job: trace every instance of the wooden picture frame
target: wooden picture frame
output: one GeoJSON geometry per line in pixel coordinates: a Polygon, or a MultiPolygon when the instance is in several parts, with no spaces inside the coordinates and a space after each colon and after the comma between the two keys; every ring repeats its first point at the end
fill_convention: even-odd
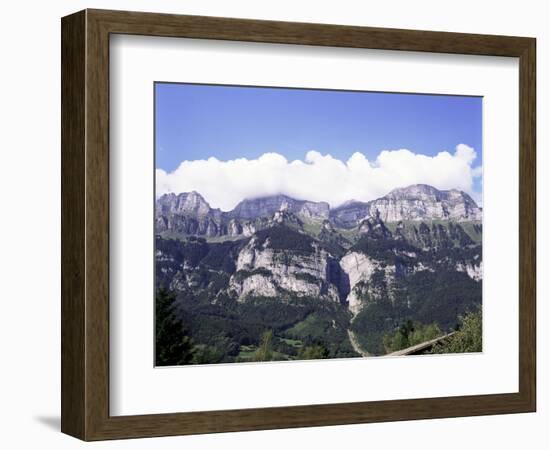
{"type": "Polygon", "coordinates": [[[99,10],[87,10],[62,18],[62,409],[61,426],[64,433],[86,440],[130,438],[391,421],[526,412],[536,410],[536,220],[535,39],[528,38],[344,26],[99,10]],[[118,33],[140,35],[375,49],[515,57],[519,58],[520,175],[519,210],[519,391],[515,393],[298,406],[235,410],[127,416],[109,416],[109,35],[118,33]]]}

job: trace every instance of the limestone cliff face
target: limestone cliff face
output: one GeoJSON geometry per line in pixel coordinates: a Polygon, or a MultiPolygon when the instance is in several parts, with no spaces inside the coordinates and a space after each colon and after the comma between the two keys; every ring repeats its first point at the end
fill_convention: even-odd
{"type": "Polygon", "coordinates": [[[230,279],[230,288],[243,300],[249,295],[271,297],[282,296],[285,291],[304,297],[320,297],[339,302],[340,296],[333,267],[331,255],[314,242],[310,252],[297,252],[290,249],[277,249],[271,248],[269,238],[261,244],[257,238],[253,237],[250,241],[239,253],[236,264],[237,271],[230,279]]]}
{"type": "Polygon", "coordinates": [[[477,263],[467,262],[468,263],[463,262],[456,265],[456,270],[460,272],[464,272],[471,278],[476,281],[482,280],[483,276],[483,261],[478,261],[477,263]]]}
{"type": "Polygon", "coordinates": [[[380,264],[363,253],[351,252],[344,256],[340,261],[340,265],[344,272],[348,275],[350,283],[350,288],[352,288],[360,281],[368,281],[376,269],[380,269],[380,264]]]}
{"type": "Polygon", "coordinates": [[[355,227],[367,218],[377,217],[386,222],[437,220],[452,220],[457,222],[468,221],[482,221],[482,211],[467,193],[457,190],[439,190],[431,186],[419,184],[403,188],[395,189],[383,197],[369,202],[350,202],[330,211],[331,219],[336,225],[348,228],[355,227]]]}
{"type": "Polygon", "coordinates": [[[469,195],[459,190],[452,190],[442,191],[430,186],[421,184],[393,190],[387,195],[370,203],[369,207],[371,216],[376,210],[384,222],[396,222],[404,220],[424,220],[428,218],[432,219],[462,221],[479,221],[483,217],[480,209],[469,195]]]}
{"type": "Polygon", "coordinates": [[[347,297],[348,307],[353,314],[357,314],[360,310],[362,306],[361,294],[358,289],[358,286],[360,282],[368,283],[374,272],[381,268],[380,263],[370,258],[365,254],[356,252],[352,252],[345,255],[340,261],[340,266],[349,278],[350,292],[347,297]]]}
{"type": "Polygon", "coordinates": [[[182,193],[177,195],[173,193],[166,194],[162,196],[157,200],[156,205],[157,213],[162,214],[186,214],[199,217],[212,216],[219,216],[222,212],[218,209],[212,209],[203,197],[195,191],[187,193],[182,193]]]}
{"type": "MultiPolygon", "coordinates": [[[[194,235],[212,237],[219,235],[221,228],[220,223],[215,221],[213,218],[207,216],[201,217],[194,217],[182,214],[165,214],[163,215],[157,215],[155,219],[155,227],[156,233],[168,232],[172,232],[184,235],[194,235]]],[[[225,234],[231,235],[229,232],[225,234]]]]}
{"type": "Polygon", "coordinates": [[[202,235],[211,237],[219,235],[222,228],[222,212],[218,209],[212,209],[202,196],[198,193],[194,191],[189,193],[182,193],[177,195],[172,193],[163,195],[156,201],[155,216],[155,227],[156,233],[161,233],[167,231],[188,235],[202,235]]]}
{"type": "Polygon", "coordinates": [[[394,296],[394,280],[422,271],[434,271],[433,267],[428,266],[417,260],[417,253],[404,251],[399,253],[409,261],[405,262],[398,258],[390,263],[357,251],[350,251],[340,261],[340,266],[349,279],[349,293],[346,299],[350,310],[356,316],[368,302],[376,301],[383,297],[393,300],[394,296]]]}

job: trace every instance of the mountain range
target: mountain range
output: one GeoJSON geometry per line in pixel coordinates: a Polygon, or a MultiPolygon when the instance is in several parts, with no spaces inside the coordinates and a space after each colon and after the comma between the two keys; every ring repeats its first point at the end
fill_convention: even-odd
{"type": "Polygon", "coordinates": [[[203,196],[195,191],[177,194],[171,193],[163,195],[156,200],[156,233],[170,232],[174,234],[213,237],[223,237],[251,236],[255,232],[270,225],[270,221],[276,213],[283,212],[289,213],[305,223],[327,223],[332,226],[348,230],[359,227],[362,222],[370,218],[379,218],[385,222],[413,221],[417,222],[439,220],[461,222],[481,221],[482,211],[467,193],[457,190],[439,190],[429,185],[413,185],[408,187],[395,189],[383,197],[367,202],[349,201],[338,207],[331,209],[328,203],[294,199],[285,195],[277,195],[243,200],[231,211],[224,212],[210,206],[203,196]]]}
{"type": "Polygon", "coordinates": [[[384,338],[394,333],[407,321],[438,327],[443,332],[453,330],[459,322],[460,316],[481,304],[482,262],[482,211],[468,194],[458,190],[443,191],[427,185],[414,185],[394,190],[380,198],[368,202],[350,201],[331,209],[327,203],[298,200],[282,195],[243,200],[231,212],[212,208],[199,193],[165,194],[157,199],[155,217],[156,287],[175,293],[177,313],[194,341],[207,350],[201,361],[212,362],[246,361],[253,349],[258,349],[263,332],[273,332],[273,344],[279,359],[297,359],[302,348],[320,347],[329,358],[384,354],[384,338]]]}

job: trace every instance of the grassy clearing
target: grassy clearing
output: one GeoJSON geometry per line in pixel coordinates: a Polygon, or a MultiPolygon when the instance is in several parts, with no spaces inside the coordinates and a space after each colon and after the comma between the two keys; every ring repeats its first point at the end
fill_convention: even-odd
{"type": "Polygon", "coordinates": [[[305,221],[303,224],[303,230],[307,233],[313,236],[317,237],[319,234],[322,228],[322,223],[323,222],[311,220],[313,221],[305,221]]]}
{"type": "Polygon", "coordinates": [[[293,339],[287,338],[279,338],[280,340],[284,342],[288,345],[292,346],[296,348],[300,348],[303,346],[303,342],[300,340],[293,339]]]}
{"type": "Polygon", "coordinates": [[[242,345],[240,348],[240,350],[237,358],[239,359],[246,360],[253,360],[257,349],[257,347],[252,345],[248,346],[242,345]]]}
{"type": "Polygon", "coordinates": [[[481,227],[481,222],[475,222],[471,221],[473,222],[464,222],[460,223],[460,224],[466,233],[474,242],[478,244],[482,243],[482,233],[478,232],[479,228],[480,225],[481,227]],[[475,229],[478,228],[478,230],[475,229]]]}
{"type": "MultiPolygon", "coordinates": [[[[478,231],[481,224],[481,221],[466,221],[462,222],[452,222],[461,226],[465,233],[477,244],[481,243],[482,239],[482,233],[478,231]]],[[[407,231],[414,227],[418,228],[422,222],[431,227],[433,225],[444,225],[447,229],[450,222],[451,221],[435,219],[433,220],[426,220],[418,221],[408,220],[402,222],[404,229],[407,231]]],[[[399,222],[386,222],[385,225],[392,233],[395,233],[399,222]]]]}
{"type": "Polygon", "coordinates": [[[301,335],[307,334],[310,329],[316,326],[318,321],[315,313],[308,315],[305,319],[301,321],[296,324],[291,328],[287,330],[287,334],[294,335],[300,336],[301,335]]]}

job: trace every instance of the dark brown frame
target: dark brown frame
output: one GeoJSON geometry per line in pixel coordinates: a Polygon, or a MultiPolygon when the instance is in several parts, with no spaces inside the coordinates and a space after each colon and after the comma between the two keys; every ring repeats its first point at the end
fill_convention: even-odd
{"type": "Polygon", "coordinates": [[[85,440],[95,440],[253,430],[527,412],[535,411],[536,407],[536,219],[536,171],[535,76],[536,40],[532,38],[344,26],[99,10],[86,10],[62,18],[62,408],[61,427],[63,432],[85,440]],[[520,173],[519,232],[520,246],[519,277],[519,393],[349,403],[115,417],[109,415],[109,59],[109,35],[113,33],[309,45],[515,57],[519,58],[520,98],[518,109],[520,120],[520,173]]]}

